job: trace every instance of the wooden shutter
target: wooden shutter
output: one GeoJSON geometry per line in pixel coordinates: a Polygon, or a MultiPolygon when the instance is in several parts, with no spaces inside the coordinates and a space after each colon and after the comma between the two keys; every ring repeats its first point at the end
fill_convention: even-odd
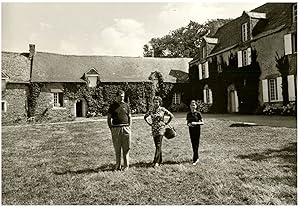
{"type": "Polygon", "coordinates": [[[286,34],[288,35],[284,35],[284,43],[285,55],[292,54],[292,38],[291,34],[286,34]]]}
{"type": "Polygon", "coordinates": [[[263,98],[263,102],[269,102],[269,98],[268,87],[268,81],[269,80],[266,79],[262,80],[262,86],[263,98]]]}
{"type": "Polygon", "coordinates": [[[238,51],[237,53],[238,57],[238,67],[242,67],[242,51],[238,51]]]}
{"type": "Polygon", "coordinates": [[[206,61],[205,64],[205,74],[206,78],[209,78],[209,74],[208,61],[206,61]]]}
{"type": "Polygon", "coordinates": [[[276,78],[277,80],[277,89],[278,101],[283,101],[282,90],[282,77],[278,77],[276,78]]]}
{"type": "Polygon", "coordinates": [[[207,103],[206,93],[206,89],[204,89],[203,92],[203,102],[206,103],[207,103]]]}
{"type": "Polygon", "coordinates": [[[199,71],[199,80],[203,79],[202,78],[202,64],[200,64],[198,65],[199,71]]]}
{"type": "Polygon", "coordinates": [[[251,48],[248,48],[247,51],[247,65],[250,65],[252,61],[251,58],[251,48]]]}
{"type": "Polygon", "coordinates": [[[295,101],[296,99],[295,90],[295,86],[294,75],[288,75],[288,87],[289,101],[295,101]]]}
{"type": "Polygon", "coordinates": [[[212,96],[212,91],[213,90],[209,89],[209,100],[211,105],[213,103],[212,96]]]}

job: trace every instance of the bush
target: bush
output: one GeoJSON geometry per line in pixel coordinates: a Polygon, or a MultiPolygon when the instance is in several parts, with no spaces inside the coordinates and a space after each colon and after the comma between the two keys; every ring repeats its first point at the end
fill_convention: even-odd
{"type": "Polygon", "coordinates": [[[202,100],[198,100],[196,101],[197,105],[197,110],[203,113],[207,113],[210,112],[211,104],[204,103],[202,100]]]}
{"type": "Polygon", "coordinates": [[[291,116],[291,115],[295,116],[296,114],[296,103],[294,102],[292,102],[284,106],[280,106],[277,104],[266,104],[266,105],[263,110],[263,114],[268,115],[280,115],[291,116]]]}
{"type": "Polygon", "coordinates": [[[186,104],[182,103],[180,104],[172,104],[170,107],[170,111],[173,112],[187,112],[189,108],[188,107],[186,104]]]}

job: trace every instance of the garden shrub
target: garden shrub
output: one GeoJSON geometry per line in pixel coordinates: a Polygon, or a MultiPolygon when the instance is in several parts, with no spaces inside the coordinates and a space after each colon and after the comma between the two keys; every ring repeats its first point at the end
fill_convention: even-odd
{"type": "Polygon", "coordinates": [[[186,104],[182,103],[180,104],[172,104],[170,107],[170,111],[173,112],[187,112],[189,108],[186,104]]]}
{"type": "Polygon", "coordinates": [[[211,106],[211,104],[204,103],[202,100],[197,100],[196,102],[197,106],[197,110],[203,113],[207,113],[210,112],[211,106]]]}
{"type": "Polygon", "coordinates": [[[263,114],[268,115],[280,115],[291,116],[295,116],[296,114],[296,103],[294,102],[292,102],[286,105],[270,104],[266,104],[263,110],[263,114]]]}

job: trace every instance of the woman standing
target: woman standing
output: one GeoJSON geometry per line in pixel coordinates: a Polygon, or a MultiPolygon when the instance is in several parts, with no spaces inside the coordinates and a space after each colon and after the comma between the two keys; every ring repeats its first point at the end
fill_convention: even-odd
{"type": "Polygon", "coordinates": [[[200,132],[201,130],[200,125],[201,125],[205,124],[203,122],[202,116],[200,112],[196,110],[197,106],[196,101],[194,100],[192,100],[190,104],[190,112],[188,112],[187,117],[187,124],[189,127],[189,132],[192,145],[193,153],[193,165],[196,165],[199,161],[199,157],[198,153],[200,138],[200,132]]]}
{"type": "Polygon", "coordinates": [[[153,99],[153,108],[152,108],[145,114],[144,118],[148,125],[152,126],[152,133],[154,140],[156,148],[155,154],[153,162],[154,167],[156,167],[160,164],[162,163],[162,139],[165,132],[165,126],[169,124],[173,118],[173,114],[163,107],[161,107],[162,101],[161,97],[157,96],[156,95],[153,99]],[[164,117],[165,115],[169,116],[168,122],[164,122],[164,117]],[[151,124],[147,119],[150,115],[152,122],[151,124]]]}

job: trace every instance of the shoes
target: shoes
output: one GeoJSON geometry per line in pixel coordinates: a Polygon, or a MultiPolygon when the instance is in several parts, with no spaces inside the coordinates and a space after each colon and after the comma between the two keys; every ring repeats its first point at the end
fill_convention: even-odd
{"type": "Polygon", "coordinates": [[[128,171],[129,169],[128,165],[127,167],[124,167],[123,171],[128,171]]]}
{"type": "Polygon", "coordinates": [[[159,165],[159,163],[154,163],[153,167],[158,167],[159,165]]]}
{"type": "Polygon", "coordinates": [[[199,159],[195,160],[197,161],[194,161],[192,165],[196,165],[199,161],[199,159]]]}

